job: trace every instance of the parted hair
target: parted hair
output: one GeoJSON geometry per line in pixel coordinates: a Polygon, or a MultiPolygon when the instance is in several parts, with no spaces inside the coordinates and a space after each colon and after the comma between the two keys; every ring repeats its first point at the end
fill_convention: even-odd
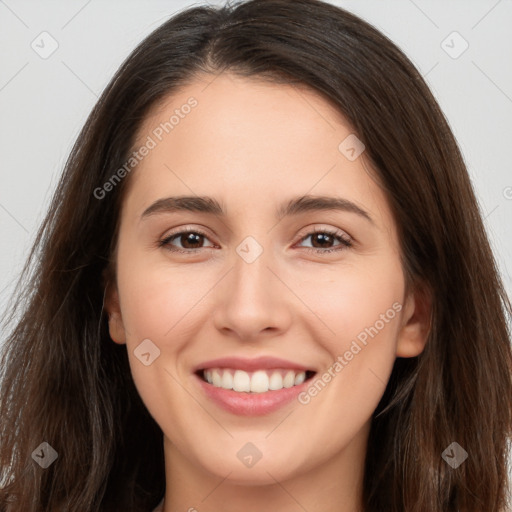
{"type": "Polygon", "coordinates": [[[364,512],[504,512],[510,490],[506,472],[512,422],[512,357],[508,321],[512,316],[512,308],[501,281],[464,160],[443,113],[418,70],[394,43],[368,23],[343,9],[318,0],[253,0],[216,6],[198,6],[181,10],[146,37],[121,65],[95,105],[73,147],[22,272],[5,320],[6,334],[2,344],[0,412],[0,512],[78,512],[151,511],[165,495],[165,476],[162,432],[139,397],[130,372],[126,346],[111,342],[104,305],[105,287],[116,278],[112,254],[118,234],[120,209],[130,175],[101,200],[94,194],[128,158],[144,118],[155,104],[200,76],[228,71],[242,76],[309,87],[331,103],[347,119],[367,149],[363,155],[385,193],[398,229],[403,268],[409,288],[424,287],[432,296],[431,326],[424,352],[413,358],[397,358],[383,396],[371,419],[363,489],[364,512]],[[454,440],[468,452],[468,458],[456,469],[445,463],[442,453],[454,440]],[[46,441],[59,455],[46,470],[34,462],[32,452],[46,441]]]}

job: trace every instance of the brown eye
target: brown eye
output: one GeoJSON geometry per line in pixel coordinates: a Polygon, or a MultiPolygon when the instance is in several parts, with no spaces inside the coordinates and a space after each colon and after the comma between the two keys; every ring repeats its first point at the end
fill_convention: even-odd
{"type": "Polygon", "coordinates": [[[318,253],[329,253],[335,251],[340,251],[352,246],[352,241],[345,235],[341,232],[328,230],[329,229],[324,229],[320,230],[316,230],[308,234],[300,240],[303,241],[311,237],[312,243],[312,247],[304,247],[308,250],[318,253]],[[340,243],[334,246],[330,245],[337,241],[340,243]]]}
{"type": "Polygon", "coordinates": [[[184,234],[179,234],[172,237],[170,241],[174,239],[178,239],[184,248],[189,249],[193,249],[198,248],[197,245],[201,243],[202,238],[204,238],[203,235],[195,233],[188,233],[184,234]]]}
{"type": "Polygon", "coordinates": [[[196,252],[203,248],[201,246],[207,238],[207,235],[196,229],[187,229],[169,235],[159,242],[159,246],[167,249],[173,252],[187,253],[196,252]],[[181,248],[174,245],[176,241],[181,244],[181,248]]]}

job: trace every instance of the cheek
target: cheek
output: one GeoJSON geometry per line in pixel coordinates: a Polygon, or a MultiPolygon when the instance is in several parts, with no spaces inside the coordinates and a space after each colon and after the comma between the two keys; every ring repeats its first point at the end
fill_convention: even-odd
{"type": "Polygon", "coordinates": [[[378,259],[367,266],[346,267],[334,276],[309,282],[302,289],[304,300],[328,328],[325,335],[316,337],[317,342],[329,353],[332,362],[323,373],[316,376],[320,381],[316,387],[320,394],[330,395],[328,400],[319,399],[325,404],[341,403],[343,407],[333,413],[341,418],[349,410],[360,415],[360,421],[366,421],[377,405],[387,384],[396,356],[396,344],[400,327],[404,285],[403,275],[400,262],[391,257],[378,259]]]}
{"type": "Polygon", "coordinates": [[[314,278],[304,279],[300,285],[301,297],[311,310],[316,313],[322,324],[329,331],[321,339],[329,343],[330,353],[344,351],[346,345],[361,334],[360,338],[364,340],[365,329],[376,325],[377,330],[382,332],[382,338],[392,339],[396,337],[399,313],[402,305],[404,289],[404,280],[400,262],[393,258],[380,257],[378,261],[373,260],[363,264],[342,266],[329,270],[328,274],[317,273],[314,278]]]}
{"type": "MultiPolygon", "coordinates": [[[[178,366],[180,354],[190,341],[183,328],[189,327],[194,305],[208,289],[200,290],[195,286],[191,286],[190,270],[170,270],[168,265],[164,266],[159,263],[148,263],[148,257],[138,256],[135,251],[120,253],[118,263],[118,287],[121,300],[122,315],[127,337],[127,348],[131,372],[134,383],[142,400],[151,414],[159,424],[167,426],[167,434],[174,439],[186,438],[179,423],[169,422],[169,416],[174,412],[183,410],[190,404],[190,398],[180,383],[183,377],[178,366]],[[147,345],[152,362],[148,365],[143,364],[137,355],[143,353],[138,348],[149,339],[160,351],[155,353],[153,345],[147,345]]],[[[193,408],[188,413],[192,421],[201,422],[201,408],[193,408]]]]}
{"type": "Polygon", "coordinates": [[[186,265],[181,268],[170,268],[168,262],[153,262],[148,258],[137,258],[131,257],[129,262],[124,266],[120,260],[118,271],[118,284],[121,300],[123,320],[128,330],[128,337],[133,339],[155,338],[162,342],[167,339],[175,339],[174,334],[180,330],[181,323],[185,318],[188,325],[193,318],[192,311],[201,308],[200,302],[215,283],[210,271],[186,265]]]}
{"type": "Polygon", "coordinates": [[[123,321],[126,332],[126,341],[132,376],[141,397],[150,411],[157,414],[162,400],[171,408],[175,407],[180,408],[189,400],[175,379],[187,379],[178,363],[183,362],[183,353],[190,344],[191,340],[205,323],[205,308],[207,304],[205,297],[218,280],[218,276],[210,269],[187,266],[170,268],[169,262],[150,262],[146,254],[137,255],[136,251],[120,253],[118,264],[118,287],[120,296],[123,321]],[[143,352],[138,348],[149,339],[158,349],[149,344],[151,350],[159,356],[149,366],[145,366],[137,356],[143,352]]]}

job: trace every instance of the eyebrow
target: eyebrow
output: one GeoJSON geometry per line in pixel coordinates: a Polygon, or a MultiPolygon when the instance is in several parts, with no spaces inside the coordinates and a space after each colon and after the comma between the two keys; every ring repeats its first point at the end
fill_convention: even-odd
{"type": "MultiPolygon", "coordinates": [[[[276,218],[280,220],[284,217],[298,215],[306,212],[329,211],[344,211],[354,213],[362,217],[371,223],[376,225],[369,213],[354,203],[344,198],[332,196],[316,195],[318,196],[306,195],[293,198],[279,207],[275,213],[276,218]]],[[[177,196],[159,199],[151,205],[142,213],[141,218],[142,219],[155,214],[180,211],[185,211],[210,214],[222,218],[226,218],[226,211],[218,201],[214,198],[206,196],[177,196]]]]}

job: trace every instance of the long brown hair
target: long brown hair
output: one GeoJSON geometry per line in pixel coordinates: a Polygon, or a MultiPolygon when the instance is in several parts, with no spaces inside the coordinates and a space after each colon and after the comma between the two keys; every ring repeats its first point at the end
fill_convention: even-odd
{"type": "Polygon", "coordinates": [[[148,36],[123,63],[92,111],[73,148],[19,282],[6,324],[10,330],[3,347],[0,416],[1,511],[149,511],[164,497],[165,484],[162,432],[140,399],[131,377],[126,348],[110,341],[103,304],[108,267],[117,236],[120,205],[130,176],[121,181],[103,200],[93,193],[112,177],[133,150],[134,136],[152,105],[193,80],[200,73],[217,74],[227,69],[242,76],[258,76],[270,81],[309,86],[335,105],[350,123],[366,147],[365,155],[387,197],[399,229],[403,266],[410,285],[429,288],[433,301],[431,329],[425,350],[417,358],[397,358],[386,391],[372,419],[363,489],[365,512],[502,512],[506,508],[508,443],[512,429],[512,357],[507,319],[512,317],[512,308],[501,282],[463,159],[443,114],[420,74],[397,46],[370,25],[341,8],[316,0],[254,0],[217,7],[207,6],[184,9],[148,36]],[[447,464],[441,454],[454,441],[467,451],[469,457],[456,469],[447,464]],[[45,441],[59,454],[57,460],[44,470],[36,463],[32,453],[45,441]]]}

